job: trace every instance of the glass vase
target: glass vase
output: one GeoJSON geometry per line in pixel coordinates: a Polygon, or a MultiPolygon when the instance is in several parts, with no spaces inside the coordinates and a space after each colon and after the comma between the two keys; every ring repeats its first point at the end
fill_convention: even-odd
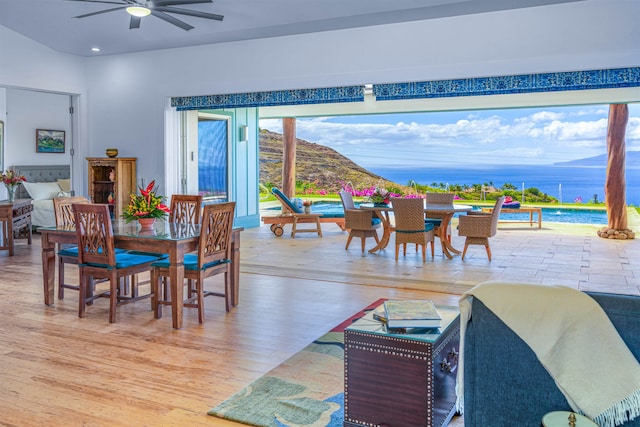
{"type": "Polygon", "coordinates": [[[8,201],[10,202],[14,202],[15,200],[15,194],[16,186],[8,185],[6,185],[6,187],[8,195],[8,201]]]}

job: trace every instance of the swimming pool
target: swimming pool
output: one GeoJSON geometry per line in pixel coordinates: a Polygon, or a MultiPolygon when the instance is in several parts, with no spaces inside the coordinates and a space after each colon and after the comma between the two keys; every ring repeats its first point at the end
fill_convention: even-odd
{"type": "MultiPolygon", "coordinates": [[[[543,221],[553,222],[589,224],[608,224],[606,210],[594,209],[579,209],[551,207],[542,207],[542,217],[543,221]]],[[[342,210],[342,206],[340,202],[325,201],[314,203],[312,211],[320,213],[325,212],[334,212],[342,210]]],[[[503,213],[499,217],[504,220],[523,220],[523,214],[511,214],[503,213]]],[[[280,207],[273,207],[268,210],[280,210],[280,207]]],[[[476,211],[481,207],[472,205],[476,211]]],[[[534,213],[534,220],[537,219],[534,213]]]]}

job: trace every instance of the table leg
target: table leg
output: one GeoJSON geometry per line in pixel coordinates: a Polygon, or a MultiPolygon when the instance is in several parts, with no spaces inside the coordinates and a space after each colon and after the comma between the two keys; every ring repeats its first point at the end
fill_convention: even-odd
{"type": "Polygon", "coordinates": [[[171,252],[170,257],[170,265],[169,269],[170,277],[171,301],[173,328],[177,329],[182,328],[183,318],[184,290],[183,292],[184,278],[184,265],[182,261],[178,262],[177,259],[177,254],[171,252]]]}
{"type": "Polygon", "coordinates": [[[367,252],[372,253],[384,249],[388,246],[391,234],[391,226],[390,219],[388,211],[381,211],[375,210],[376,215],[380,218],[383,226],[383,233],[379,243],[374,247],[367,252]]]}
{"type": "Polygon", "coordinates": [[[443,252],[447,258],[452,259],[454,255],[460,254],[462,252],[454,248],[450,243],[447,238],[447,232],[449,224],[453,216],[453,212],[449,214],[443,215],[441,224],[439,228],[439,235],[441,242],[443,252]]]}
{"type": "Polygon", "coordinates": [[[537,211],[538,221],[538,228],[541,229],[542,227],[542,213],[541,208],[537,211]]]}
{"type": "Polygon", "coordinates": [[[55,243],[50,242],[47,233],[43,233],[41,242],[42,250],[43,285],[44,301],[45,305],[53,305],[55,300],[54,298],[55,290],[55,243]]]}

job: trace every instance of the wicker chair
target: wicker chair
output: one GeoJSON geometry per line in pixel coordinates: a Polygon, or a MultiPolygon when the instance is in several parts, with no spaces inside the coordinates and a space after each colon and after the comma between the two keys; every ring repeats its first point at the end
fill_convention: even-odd
{"type": "Polygon", "coordinates": [[[407,243],[412,243],[422,246],[422,254],[423,262],[426,262],[426,245],[431,242],[431,251],[432,259],[434,256],[434,226],[430,223],[425,223],[423,200],[420,198],[392,198],[391,202],[395,219],[395,259],[398,260],[399,248],[401,243],[403,246],[403,255],[406,255],[406,247],[407,243]]]}
{"type": "MultiPolygon", "coordinates": [[[[427,192],[425,198],[426,196],[426,204],[434,204],[449,205],[453,204],[454,197],[454,193],[435,193],[427,192]]],[[[439,237],[441,233],[439,229],[440,225],[441,225],[443,216],[436,213],[430,213],[428,217],[424,221],[433,223],[434,227],[435,235],[439,237]]],[[[449,222],[445,235],[449,243],[451,243],[451,226],[449,222]]]]}
{"type": "Polygon", "coordinates": [[[357,209],[354,204],[351,192],[340,191],[340,196],[345,214],[345,226],[349,233],[345,249],[348,249],[353,237],[359,237],[361,240],[361,248],[364,253],[365,247],[366,238],[373,237],[378,244],[380,242],[377,231],[381,226],[381,220],[375,216],[375,212],[371,211],[357,209]]]}
{"type": "Polygon", "coordinates": [[[462,259],[464,259],[468,246],[473,244],[484,245],[490,262],[492,256],[489,243],[489,238],[494,236],[497,231],[497,224],[501,208],[504,202],[505,197],[503,196],[496,200],[494,207],[491,213],[476,213],[459,216],[458,234],[461,236],[466,236],[465,244],[462,255],[462,259]]]}

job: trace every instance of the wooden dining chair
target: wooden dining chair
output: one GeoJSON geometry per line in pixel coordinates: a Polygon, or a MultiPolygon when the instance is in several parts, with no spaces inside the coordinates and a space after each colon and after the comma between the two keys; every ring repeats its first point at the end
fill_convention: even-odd
{"type": "Polygon", "coordinates": [[[151,293],[140,296],[133,296],[121,295],[119,284],[120,278],[137,274],[150,270],[153,262],[158,260],[155,256],[133,254],[128,252],[116,253],[114,243],[111,219],[108,206],[104,204],[73,204],[72,208],[74,212],[78,251],[79,281],[79,317],[85,317],[85,307],[96,299],[102,297],[108,297],[110,302],[109,317],[109,323],[116,323],[116,309],[117,305],[136,301],[151,296],[151,293]],[[110,285],[107,291],[94,294],[91,284],[93,278],[104,278],[108,280],[110,285]]]}
{"type": "MultiPolygon", "coordinates": [[[[188,289],[184,300],[184,307],[194,307],[198,309],[198,323],[204,323],[204,298],[208,296],[218,296],[224,298],[226,311],[230,311],[230,303],[233,291],[230,286],[229,274],[232,274],[231,267],[231,238],[235,209],[235,202],[222,203],[205,205],[203,211],[201,229],[197,253],[189,253],[184,255],[184,277],[188,280],[192,280],[195,285],[194,294],[188,289]],[[205,279],[220,274],[224,274],[224,292],[205,291],[205,279]]],[[[164,296],[160,289],[161,279],[170,276],[170,264],[168,259],[162,259],[153,263],[151,273],[151,283],[154,295],[153,304],[156,319],[162,317],[162,305],[171,305],[170,292],[164,296]]],[[[169,283],[169,286],[184,286],[184,284],[177,284],[169,283]]]]}
{"type": "MultiPolygon", "coordinates": [[[[61,197],[53,198],[54,214],[57,227],[75,227],[75,219],[72,207],[73,204],[87,204],[91,202],[83,196],[73,196],[71,197],[61,197]]],[[[64,300],[64,290],[67,289],[79,290],[79,286],[65,283],[65,264],[78,265],[78,250],[76,245],[65,245],[60,247],[57,253],[58,259],[58,299],[64,300]]]]}
{"type": "Polygon", "coordinates": [[[407,243],[412,243],[422,246],[422,254],[423,262],[426,262],[426,248],[429,243],[431,244],[431,254],[434,258],[434,226],[430,223],[425,223],[424,216],[424,201],[420,198],[391,198],[392,208],[395,220],[395,259],[398,260],[399,250],[400,245],[403,244],[403,255],[406,255],[406,247],[407,243]]]}
{"type": "Polygon", "coordinates": [[[200,224],[202,211],[202,204],[203,196],[195,195],[173,194],[171,198],[169,221],[187,224],[200,224]]]}
{"type": "Polygon", "coordinates": [[[377,217],[373,211],[356,209],[351,192],[341,191],[339,194],[343,205],[345,217],[345,227],[349,233],[346,244],[345,249],[348,249],[353,237],[359,237],[361,240],[361,248],[364,253],[365,247],[366,238],[371,237],[375,239],[376,243],[380,242],[377,231],[381,226],[381,220],[377,217]]]}

